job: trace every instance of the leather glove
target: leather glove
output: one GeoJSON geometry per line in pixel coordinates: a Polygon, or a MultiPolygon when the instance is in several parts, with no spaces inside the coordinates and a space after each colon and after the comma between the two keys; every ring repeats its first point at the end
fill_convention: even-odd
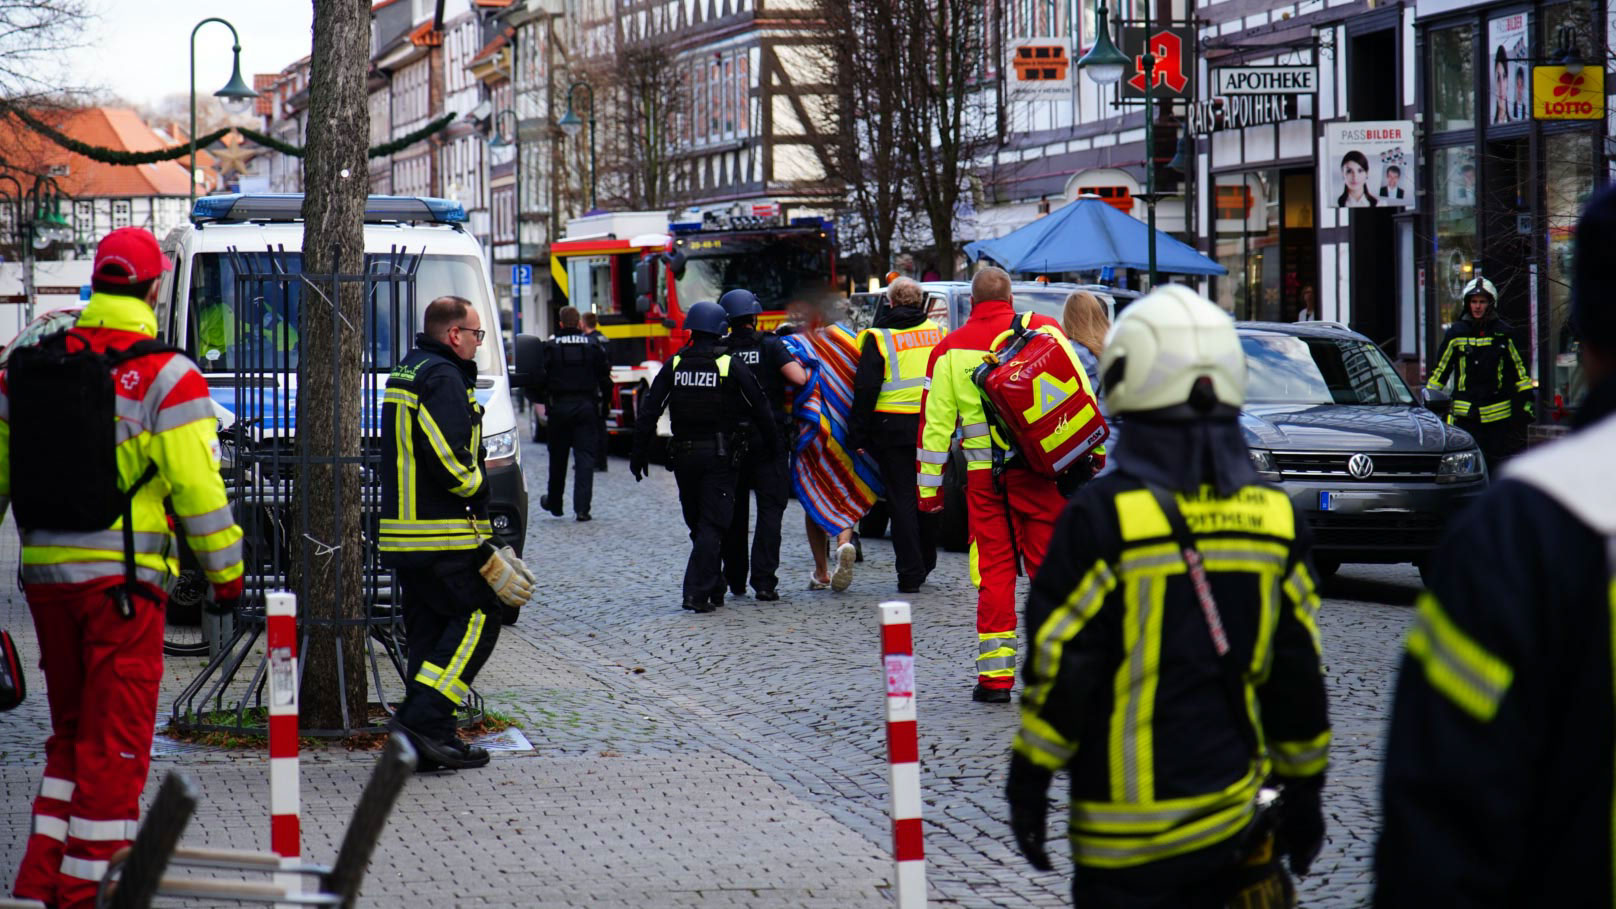
{"type": "Polygon", "coordinates": [[[480,550],[486,558],[479,572],[504,605],[515,607],[523,606],[532,597],[533,583],[528,579],[532,575],[527,573],[524,565],[520,570],[489,544],[485,543],[480,550]]]}
{"type": "Polygon", "coordinates": [[[1035,869],[1042,871],[1053,870],[1046,850],[1048,800],[1047,789],[1053,776],[1052,772],[1033,763],[1021,754],[1012,754],[1007,785],[1007,794],[1010,810],[1010,822],[1017,849],[1035,869]]]}
{"type": "Polygon", "coordinates": [[[944,509],[944,495],[940,492],[934,495],[928,496],[924,494],[917,496],[917,504],[919,512],[931,514],[941,513],[944,509]]]}
{"type": "Polygon", "coordinates": [[[1282,788],[1278,836],[1279,852],[1289,857],[1289,867],[1297,876],[1305,876],[1321,850],[1324,842],[1325,828],[1321,796],[1324,778],[1320,775],[1306,779],[1286,780],[1282,788]]]}
{"type": "Polygon", "coordinates": [[[512,546],[506,545],[497,550],[498,554],[514,569],[520,574],[530,587],[536,587],[536,577],[517,554],[512,546]]]}
{"type": "Polygon", "coordinates": [[[239,577],[231,581],[213,585],[213,600],[204,602],[205,609],[210,614],[218,616],[233,614],[239,607],[244,591],[243,579],[239,577]]]}
{"type": "Polygon", "coordinates": [[[631,457],[630,462],[630,471],[637,483],[642,480],[648,475],[649,465],[648,459],[644,454],[636,451],[631,457]]]}

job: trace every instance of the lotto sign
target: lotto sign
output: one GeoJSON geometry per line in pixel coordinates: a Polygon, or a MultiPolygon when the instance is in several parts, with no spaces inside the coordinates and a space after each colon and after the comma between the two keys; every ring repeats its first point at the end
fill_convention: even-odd
{"type": "Polygon", "coordinates": [[[1587,67],[1577,74],[1570,73],[1565,66],[1535,66],[1533,70],[1533,118],[1540,120],[1595,120],[1603,118],[1605,111],[1604,71],[1597,67],[1587,67]]]}

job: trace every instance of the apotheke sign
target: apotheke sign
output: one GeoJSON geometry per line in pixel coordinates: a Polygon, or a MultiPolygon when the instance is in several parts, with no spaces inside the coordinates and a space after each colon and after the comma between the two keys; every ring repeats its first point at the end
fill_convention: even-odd
{"type": "Polygon", "coordinates": [[[1295,118],[1297,114],[1297,96],[1293,94],[1275,94],[1271,95],[1236,95],[1225,98],[1221,97],[1195,102],[1188,107],[1187,127],[1192,135],[1207,135],[1216,131],[1283,122],[1295,118]]]}
{"type": "Polygon", "coordinates": [[[1214,70],[1214,96],[1297,94],[1309,94],[1317,92],[1318,77],[1316,66],[1257,66],[1220,68],[1214,70]]]}

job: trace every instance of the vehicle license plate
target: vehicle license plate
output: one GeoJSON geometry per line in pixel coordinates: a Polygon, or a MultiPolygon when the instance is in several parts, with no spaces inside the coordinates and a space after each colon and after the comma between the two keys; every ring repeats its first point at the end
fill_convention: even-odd
{"type": "Polygon", "coordinates": [[[1327,491],[1319,491],[1319,511],[1329,511],[1333,510],[1334,500],[1334,493],[1327,491]]]}

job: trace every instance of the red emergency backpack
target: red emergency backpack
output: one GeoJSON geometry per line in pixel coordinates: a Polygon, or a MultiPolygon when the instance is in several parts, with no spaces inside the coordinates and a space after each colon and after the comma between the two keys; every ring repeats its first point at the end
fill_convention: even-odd
{"type": "Polygon", "coordinates": [[[1029,330],[1026,313],[1016,315],[1010,329],[997,336],[982,364],[972,371],[972,382],[979,388],[988,419],[1002,440],[1011,446],[1011,457],[1019,457],[1027,467],[1046,478],[1057,478],[1106,440],[1109,431],[1086,379],[1084,368],[1060,330],[1047,326],[1029,330]]]}

